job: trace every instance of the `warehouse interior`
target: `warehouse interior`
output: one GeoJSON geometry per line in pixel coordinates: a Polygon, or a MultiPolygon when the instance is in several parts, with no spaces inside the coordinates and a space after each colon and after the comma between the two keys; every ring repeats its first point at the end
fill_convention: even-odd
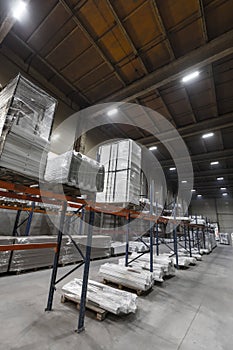
{"type": "Polygon", "coordinates": [[[187,350],[195,349],[232,350],[233,300],[232,250],[233,234],[233,57],[233,1],[226,0],[0,0],[0,293],[1,297],[0,318],[1,323],[0,350],[59,349],[137,349],[146,348],[187,350]]]}

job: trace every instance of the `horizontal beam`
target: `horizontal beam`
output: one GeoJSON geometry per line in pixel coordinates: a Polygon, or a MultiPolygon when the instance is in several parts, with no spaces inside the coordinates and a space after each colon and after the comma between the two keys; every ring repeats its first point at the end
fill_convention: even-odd
{"type": "Polygon", "coordinates": [[[191,71],[203,68],[209,64],[219,60],[233,53],[233,30],[232,30],[207,43],[199,48],[194,50],[180,58],[177,59],[163,67],[138,80],[126,87],[102,100],[100,102],[105,102],[130,101],[148,93],[155,89],[165,85],[175,80],[178,80],[191,71]]]}
{"type": "Polygon", "coordinates": [[[24,250],[43,249],[50,248],[54,248],[56,252],[57,248],[57,243],[35,243],[33,244],[22,244],[4,245],[0,245],[0,251],[7,251],[24,250]]]}

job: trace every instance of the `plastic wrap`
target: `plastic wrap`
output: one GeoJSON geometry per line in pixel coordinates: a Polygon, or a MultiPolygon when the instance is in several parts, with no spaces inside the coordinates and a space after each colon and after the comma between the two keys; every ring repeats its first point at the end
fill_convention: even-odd
{"type": "Polygon", "coordinates": [[[10,82],[0,94],[0,133],[1,137],[0,142],[0,166],[21,174],[28,175],[29,177],[38,178],[40,166],[43,173],[45,166],[46,154],[45,150],[49,143],[50,136],[56,105],[56,100],[19,74],[15,79],[10,82]]]}
{"type": "Polygon", "coordinates": [[[122,285],[123,286],[137,290],[144,291],[149,290],[152,286],[154,281],[153,278],[153,274],[148,271],[144,271],[140,268],[135,268],[127,267],[110,263],[107,263],[100,266],[99,273],[105,280],[122,285]]]}
{"type": "MultiPolygon", "coordinates": [[[[137,296],[132,293],[119,290],[113,288],[100,283],[90,280],[88,281],[87,296],[87,302],[92,302],[96,304],[100,307],[106,310],[115,314],[122,314],[135,313],[137,309],[137,296]]],[[[75,279],[63,286],[62,290],[66,293],[66,295],[74,297],[79,302],[81,298],[82,286],[82,279],[75,279]]]]}
{"type": "Polygon", "coordinates": [[[71,186],[92,192],[102,191],[104,183],[104,167],[94,160],[85,156],[78,152],[73,151],[69,151],[63,154],[55,156],[48,156],[47,164],[45,174],[45,180],[49,182],[60,183],[66,184],[71,186]]]}
{"type": "Polygon", "coordinates": [[[141,184],[141,148],[133,140],[123,140],[110,144],[102,145],[99,149],[100,163],[104,165],[105,170],[104,185],[103,193],[97,194],[97,202],[116,203],[128,203],[139,204],[141,184]]]}
{"type": "MultiPolygon", "coordinates": [[[[8,267],[10,258],[11,251],[0,251],[0,273],[4,273],[8,271],[8,267]]],[[[13,244],[13,237],[10,237],[6,236],[4,237],[0,237],[0,245],[8,245],[13,244]]]]}

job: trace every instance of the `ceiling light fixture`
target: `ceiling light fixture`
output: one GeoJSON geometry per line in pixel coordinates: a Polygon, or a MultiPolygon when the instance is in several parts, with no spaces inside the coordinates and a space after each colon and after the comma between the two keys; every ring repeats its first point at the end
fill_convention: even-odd
{"type": "Polygon", "coordinates": [[[198,194],[197,197],[201,198],[203,196],[200,194],[198,194]]]}
{"type": "Polygon", "coordinates": [[[109,110],[107,113],[108,116],[112,116],[118,113],[118,109],[116,108],[109,110]]]}
{"type": "Polygon", "coordinates": [[[198,71],[196,71],[187,75],[182,78],[182,82],[187,82],[194,79],[199,76],[200,72],[198,71]]]}
{"type": "Polygon", "coordinates": [[[34,184],[29,186],[31,187],[29,188],[35,188],[40,186],[38,184],[34,184]]]}
{"type": "Polygon", "coordinates": [[[224,177],[217,177],[217,180],[220,181],[224,180],[224,177]]]}
{"type": "Polygon", "coordinates": [[[204,138],[209,138],[215,135],[213,134],[215,133],[211,132],[209,133],[204,134],[203,133],[202,138],[206,139],[204,138]]]}
{"type": "Polygon", "coordinates": [[[227,193],[222,193],[222,196],[227,196],[229,194],[227,193]]]}
{"type": "Polygon", "coordinates": [[[187,183],[187,180],[182,180],[182,183],[187,183]]]}
{"type": "Polygon", "coordinates": [[[211,165],[218,165],[219,163],[219,161],[214,161],[209,164],[211,165]]]}
{"type": "Polygon", "coordinates": [[[20,20],[24,14],[26,10],[27,5],[24,1],[18,0],[13,10],[12,11],[12,15],[15,19],[20,20]]]}
{"type": "Polygon", "coordinates": [[[220,190],[226,190],[226,187],[221,187],[220,190]]]}
{"type": "Polygon", "coordinates": [[[175,171],[176,169],[176,167],[170,167],[169,170],[171,171],[175,171]]]}
{"type": "Polygon", "coordinates": [[[153,146],[149,147],[149,150],[152,151],[157,149],[157,146],[153,146]]]}
{"type": "Polygon", "coordinates": [[[196,190],[194,189],[192,189],[191,192],[196,192],[196,190]]]}

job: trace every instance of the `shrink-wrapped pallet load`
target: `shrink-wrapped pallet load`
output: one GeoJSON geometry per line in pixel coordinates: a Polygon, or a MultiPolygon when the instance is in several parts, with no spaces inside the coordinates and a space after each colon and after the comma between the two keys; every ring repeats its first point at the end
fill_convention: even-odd
{"type": "Polygon", "coordinates": [[[0,93],[0,167],[31,178],[38,180],[40,172],[42,179],[44,174],[51,131],[56,105],[56,100],[50,96],[45,92],[19,74],[16,78],[11,81],[0,93]]]}
{"type": "MultiPolygon", "coordinates": [[[[9,262],[10,261],[11,251],[0,251],[0,273],[4,273],[8,272],[8,268],[9,262]]],[[[6,236],[4,237],[0,237],[0,245],[9,245],[13,244],[14,239],[15,238],[6,236]]]]}

